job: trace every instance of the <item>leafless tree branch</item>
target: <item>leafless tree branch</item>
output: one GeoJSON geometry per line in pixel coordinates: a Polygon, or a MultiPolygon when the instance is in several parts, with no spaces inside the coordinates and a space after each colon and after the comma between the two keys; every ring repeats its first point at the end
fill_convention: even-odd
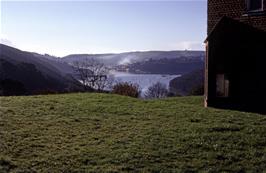
{"type": "Polygon", "coordinates": [[[86,58],[85,60],[81,61],[77,61],[73,62],[73,66],[77,76],[81,82],[84,87],[84,89],[85,91],[93,89],[100,91],[100,90],[104,90],[110,84],[111,80],[112,79],[108,77],[109,71],[109,69],[102,63],[93,58],[90,59],[86,58]]]}

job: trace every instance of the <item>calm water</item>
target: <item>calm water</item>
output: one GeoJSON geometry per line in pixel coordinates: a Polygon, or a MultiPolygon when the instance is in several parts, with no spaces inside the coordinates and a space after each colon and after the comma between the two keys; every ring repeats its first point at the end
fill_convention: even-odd
{"type": "Polygon", "coordinates": [[[169,87],[169,82],[173,79],[177,77],[179,77],[182,75],[169,75],[151,74],[134,74],[122,72],[112,72],[113,75],[115,79],[115,81],[122,82],[124,82],[137,83],[141,88],[142,93],[144,93],[149,87],[158,82],[160,82],[164,84],[168,87],[169,87]]]}

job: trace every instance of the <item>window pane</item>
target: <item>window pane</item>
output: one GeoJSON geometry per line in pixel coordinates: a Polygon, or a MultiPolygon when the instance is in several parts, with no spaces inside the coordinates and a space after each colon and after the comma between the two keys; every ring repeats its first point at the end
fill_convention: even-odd
{"type": "Polygon", "coordinates": [[[262,0],[249,0],[248,7],[248,9],[249,11],[262,10],[262,0]]]}
{"type": "Polygon", "coordinates": [[[220,97],[224,96],[224,91],[225,93],[224,88],[224,75],[222,74],[218,74],[216,77],[216,94],[219,98],[220,97]]]}
{"type": "Polygon", "coordinates": [[[217,74],[216,79],[216,96],[219,97],[229,97],[229,86],[230,84],[228,79],[226,75],[224,74],[217,74]]]}
{"type": "Polygon", "coordinates": [[[225,91],[224,93],[224,97],[229,97],[229,80],[227,79],[225,79],[225,83],[224,87],[225,91]]]}

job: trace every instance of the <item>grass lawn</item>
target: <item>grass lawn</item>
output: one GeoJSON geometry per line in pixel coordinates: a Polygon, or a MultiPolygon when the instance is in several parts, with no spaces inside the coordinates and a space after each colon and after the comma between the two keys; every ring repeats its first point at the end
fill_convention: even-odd
{"type": "Polygon", "coordinates": [[[191,172],[195,171],[214,172],[257,172],[266,171],[266,116],[252,113],[214,109],[210,108],[206,109],[202,107],[203,97],[185,97],[148,101],[108,94],[63,94],[59,95],[17,97],[0,97],[0,172],[136,172],[191,172]]]}

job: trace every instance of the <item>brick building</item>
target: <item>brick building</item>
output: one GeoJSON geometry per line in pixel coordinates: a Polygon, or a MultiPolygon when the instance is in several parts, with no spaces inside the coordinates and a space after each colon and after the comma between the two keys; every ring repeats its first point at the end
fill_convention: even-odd
{"type": "Polygon", "coordinates": [[[266,0],[208,0],[208,36],[206,40],[205,83],[205,106],[209,106],[216,107],[242,110],[262,113],[266,113],[266,0]]]}

